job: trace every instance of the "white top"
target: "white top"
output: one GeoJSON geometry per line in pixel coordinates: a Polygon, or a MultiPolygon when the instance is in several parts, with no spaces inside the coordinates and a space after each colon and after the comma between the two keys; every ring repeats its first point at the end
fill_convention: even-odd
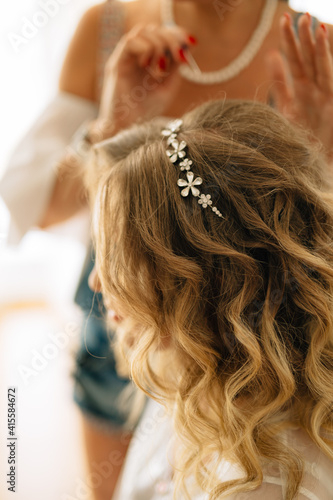
{"type": "MultiPolygon", "coordinates": [[[[137,428],[128,453],[123,473],[115,500],[173,500],[172,467],[172,425],[163,408],[154,401],[150,401],[137,428]]],[[[305,472],[300,493],[296,500],[333,500],[333,464],[301,430],[293,430],[284,433],[281,438],[301,453],[305,461],[305,472]]],[[[255,491],[228,496],[228,500],[284,500],[284,494],[285,484],[278,472],[274,476],[272,471],[270,476],[265,476],[262,486],[255,491]]],[[[225,481],[241,477],[241,473],[234,464],[224,461],[220,466],[221,480],[225,481]]],[[[198,492],[191,496],[191,500],[208,500],[208,494],[198,492]]]]}
{"type": "Polygon", "coordinates": [[[58,94],[45,110],[17,147],[0,182],[0,194],[10,211],[11,219],[9,234],[9,243],[18,243],[25,233],[32,227],[38,224],[41,219],[49,201],[56,178],[57,164],[64,155],[67,147],[76,131],[84,121],[94,119],[97,115],[97,107],[93,102],[76,96],[72,94],[62,92],[58,94]]]}

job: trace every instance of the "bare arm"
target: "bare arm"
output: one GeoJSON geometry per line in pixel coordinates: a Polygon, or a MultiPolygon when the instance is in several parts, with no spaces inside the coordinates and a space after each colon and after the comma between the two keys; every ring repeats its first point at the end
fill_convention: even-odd
{"type": "MultiPolygon", "coordinates": [[[[69,47],[63,66],[60,78],[59,91],[72,94],[97,103],[96,86],[96,72],[98,44],[98,35],[100,19],[102,12],[102,4],[91,8],[85,13],[78,26],[69,47]]],[[[66,154],[58,166],[57,176],[50,202],[38,226],[44,228],[62,222],[74,215],[86,205],[86,199],[81,178],[79,174],[79,166],[72,157],[66,154]]]]}
{"type": "Polygon", "coordinates": [[[105,433],[92,425],[88,420],[83,419],[83,430],[84,442],[86,449],[86,460],[88,476],[97,478],[96,484],[91,488],[92,500],[109,500],[113,497],[122,468],[125,455],[126,455],[131,438],[131,434],[121,433],[105,433]]]}

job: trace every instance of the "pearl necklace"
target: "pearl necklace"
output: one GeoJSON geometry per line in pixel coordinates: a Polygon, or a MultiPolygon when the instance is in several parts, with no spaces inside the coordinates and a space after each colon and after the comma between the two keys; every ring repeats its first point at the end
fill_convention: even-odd
{"type": "MultiPolygon", "coordinates": [[[[205,85],[220,83],[228,81],[239,75],[253,60],[258,53],[262,45],[272,26],[278,3],[278,0],[266,0],[266,4],[263,10],[259,24],[253,33],[248,43],[241,53],[227,66],[216,71],[208,72],[201,72],[189,51],[187,52],[189,64],[184,64],[180,65],[180,73],[186,79],[192,82],[205,85]]],[[[176,24],[173,15],[173,0],[161,0],[161,17],[164,26],[175,26],[176,24]]]]}

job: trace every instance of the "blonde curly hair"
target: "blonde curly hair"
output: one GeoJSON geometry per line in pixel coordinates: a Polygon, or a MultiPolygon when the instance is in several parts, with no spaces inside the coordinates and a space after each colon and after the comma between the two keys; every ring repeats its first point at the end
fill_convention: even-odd
{"type": "Polygon", "coordinates": [[[195,174],[203,178],[203,184],[225,219],[218,218],[211,210],[202,208],[194,197],[182,198],[177,182],[179,169],[170,163],[160,131],[166,123],[159,120],[129,129],[96,147],[87,183],[95,203],[97,266],[104,296],[119,307],[133,322],[120,340],[129,361],[131,375],[136,384],[151,396],[174,405],[174,420],[183,451],[176,470],[177,485],[186,495],[186,478],[192,476],[203,491],[209,492],[209,499],[222,498],[230,493],[254,490],[262,483],[266,463],[281,467],[287,479],[286,500],[292,500],[299,490],[304,466],[301,456],[278,438],[281,429],[295,424],[305,430],[321,450],[333,460],[332,428],[333,378],[333,206],[323,174],[324,162],[319,152],[312,147],[304,133],[296,129],[268,106],[252,102],[220,100],[208,103],[185,115],[178,140],[186,140],[188,156],[193,161],[195,174]],[[225,457],[238,463],[244,473],[243,478],[222,483],[218,476],[218,461],[225,457]],[[158,360],[164,360],[162,370],[158,360]]]}

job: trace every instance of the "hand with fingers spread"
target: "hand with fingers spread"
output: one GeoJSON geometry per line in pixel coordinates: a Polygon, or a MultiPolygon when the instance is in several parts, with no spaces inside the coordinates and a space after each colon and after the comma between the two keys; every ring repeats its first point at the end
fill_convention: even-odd
{"type": "Polygon", "coordinates": [[[271,54],[268,62],[273,80],[276,82],[272,89],[273,97],[277,109],[291,120],[308,128],[314,136],[322,142],[330,159],[333,157],[333,63],[327,28],[323,23],[313,32],[311,17],[307,14],[302,15],[298,22],[299,36],[297,37],[289,14],[285,14],[281,21],[281,32],[284,57],[277,51],[271,54]]]}
{"type": "Polygon", "coordinates": [[[184,50],[190,43],[194,43],[193,37],[187,35],[184,29],[177,27],[164,27],[153,25],[135,27],[121,39],[108,61],[105,70],[105,79],[98,121],[101,125],[109,122],[112,132],[125,128],[138,121],[143,121],[162,114],[174,97],[180,78],[178,71],[178,66],[186,61],[184,50]]]}

